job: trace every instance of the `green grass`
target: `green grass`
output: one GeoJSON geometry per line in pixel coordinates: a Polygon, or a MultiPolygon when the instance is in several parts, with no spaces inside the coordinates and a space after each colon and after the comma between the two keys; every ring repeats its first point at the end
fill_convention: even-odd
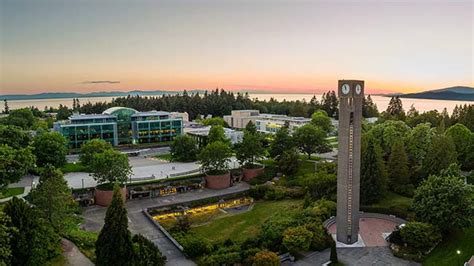
{"type": "Polygon", "coordinates": [[[63,173],[80,172],[88,172],[88,171],[87,167],[83,165],[79,162],[75,163],[66,163],[62,168],[61,166],[61,170],[63,173]]]}
{"type": "Polygon", "coordinates": [[[62,255],[60,255],[50,260],[43,265],[47,266],[61,266],[68,265],[68,260],[62,255]]]}
{"type": "Polygon", "coordinates": [[[13,188],[8,188],[0,190],[0,199],[6,198],[22,194],[24,191],[24,187],[17,187],[13,188]]]}
{"type": "Polygon", "coordinates": [[[153,157],[163,160],[167,161],[171,161],[172,158],[170,153],[166,153],[168,154],[161,154],[153,156],[153,157]]]}
{"type": "Polygon", "coordinates": [[[381,201],[377,203],[372,205],[372,206],[379,207],[397,207],[395,206],[402,207],[408,209],[412,203],[412,198],[407,197],[391,192],[387,192],[385,196],[381,201]]]}
{"type": "Polygon", "coordinates": [[[210,223],[202,226],[192,228],[191,231],[197,235],[214,242],[229,239],[238,242],[243,241],[249,237],[257,235],[260,227],[268,218],[278,213],[291,211],[302,206],[302,200],[282,200],[280,201],[265,201],[257,202],[250,211],[230,216],[226,216],[218,218],[210,223]]]}
{"type": "Polygon", "coordinates": [[[459,231],[453,232],[447,236],[445,236],[442,242],[429,254],[427,258],[423,263],[423,265],[431,266],[432,265],[440,266],[447,265],[463,265],[463,263],[469,260],[474,253],[474,227],[470,227],[463,231],[459,231]],[[456,254],[457,250],[461,251],[460,255],[456,254]]]}

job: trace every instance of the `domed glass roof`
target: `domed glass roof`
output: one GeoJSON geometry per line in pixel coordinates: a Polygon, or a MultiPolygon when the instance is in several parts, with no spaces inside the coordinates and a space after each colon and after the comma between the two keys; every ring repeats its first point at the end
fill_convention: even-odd
{"type": "Polygon", "coordinates": [[[118,117],[116,118],[120,121],[128,121],[131,119],[131,115],[132,115],[139,112],[138,111],[134,109],[126,107],[111,107],[103,112],[103,114],[114,115],[118,117]]]}

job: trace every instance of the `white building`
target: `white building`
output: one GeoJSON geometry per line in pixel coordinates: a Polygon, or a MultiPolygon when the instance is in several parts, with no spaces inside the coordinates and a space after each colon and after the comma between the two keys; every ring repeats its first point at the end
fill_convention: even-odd
{"type": "Polygon", "coordinates": [[[249,121],[251,121],[255,124],[258,131],[260,132],[274,134],[282,127],[286,124],[288,124],[290,132],[293,132],[296,128],[306,124],[312,120],[310,118],[298,117],[292,117],[284,115],[268,114],[260,114],[258,110],[234,110],[230,115],[224,116],[224,120],[233,128],[245,128],[249,121]]]}
{"type": "MultiPolygon", "coordinates": [[[[184,129],[184,133],[188,134],[196,139],[198,143],[201,143],[202,139],[201,137],[207,137],[211,128],[211,126],[204,126],[202,127],[185,127],[184,129]]],[[[243,132],[227,128],[224,128],[224,133],[226,137],[226,138],[230,139],[231,143],[234,144],[239,143],[242,141],[243,137],[243,132]]]]}

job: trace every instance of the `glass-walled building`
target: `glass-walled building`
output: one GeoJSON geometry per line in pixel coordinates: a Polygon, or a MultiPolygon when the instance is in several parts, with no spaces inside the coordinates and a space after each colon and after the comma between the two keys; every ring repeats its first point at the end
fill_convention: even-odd
{"type": "Polygon", "coordinates": [[[161,111],[139,112],[133,109],[124,107],[113,107],[108,109],[101,114],[88,114],[72,115],[68,121],[62,121],[54,124],[54,130],[59,132],[68,139],[70,148],[78,148],[86,141],[97,138],[106,140],[114,146],[126,144],[151,143],[169,141],[173,140],[175,136],[182,134],[183,122],[181,117],[171,117],[170,113],[161,111]]]}

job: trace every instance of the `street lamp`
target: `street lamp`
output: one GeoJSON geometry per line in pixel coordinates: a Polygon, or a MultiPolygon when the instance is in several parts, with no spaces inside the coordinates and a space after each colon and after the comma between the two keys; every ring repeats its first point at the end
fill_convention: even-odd
{"type": "MultiPolygon", "coordinates": [[[[460,260],[459,262],[460,256],[457,256],[457,259],[458,265],[461,265],[460,260]]],[[[456,251],[457,255],[460,255],[462,253],[460,252],[462,251],[458,250],[456,251]]]]}

